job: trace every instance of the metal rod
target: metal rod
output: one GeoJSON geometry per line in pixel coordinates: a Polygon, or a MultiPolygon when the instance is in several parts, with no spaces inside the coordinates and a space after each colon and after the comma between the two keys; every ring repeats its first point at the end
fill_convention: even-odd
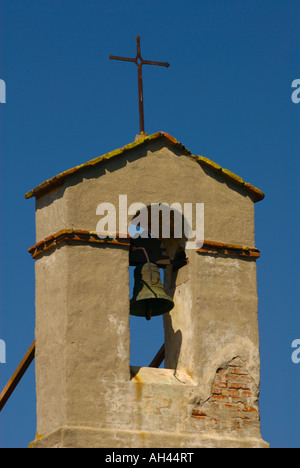
{"type": "Polygon", "coordinates": [[[141,135],[145,134],[144,118],[144,114],[143,95],[143,88],[142,69],[142,64],[138,65],[138,93],[139,111],[139,115],[140,133],[141,135]]]}
{"type": "Polygon", "coordinates": [[[164,343],[154,358],[151,362],[148,367],[151,367],[158,368],[161,364],[165,358],[165,343],[164,343]]]}
{"type": "Polygon", "coordinates": [[[23,376],[26,371],[33,360],[35,356],[35,340],[26,353],[19,365],[6,385],[0,395],[0,413],[3,408],[13,392],[23,376]]]}

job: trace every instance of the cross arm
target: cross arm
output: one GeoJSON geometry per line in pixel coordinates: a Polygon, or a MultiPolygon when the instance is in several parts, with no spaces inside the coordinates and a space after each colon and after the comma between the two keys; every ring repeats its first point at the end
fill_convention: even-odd
{"type": "Polygon", "coordinates": [[[141,63],[144,65],[145,64],[152,65],[163,66],[168,68],[171,65],[167,62],[163,62],[151,61],[142,59],[141,63]]]}
{"type": "Polygon", "coordinates": [[[119,60],[123,61],[134,62],[135,64],[136,60],[135,58],[130,58],[115,56],[111,55],[110,54],[109,59],[113,60],[113,59],[115,60],[119,60]]]}

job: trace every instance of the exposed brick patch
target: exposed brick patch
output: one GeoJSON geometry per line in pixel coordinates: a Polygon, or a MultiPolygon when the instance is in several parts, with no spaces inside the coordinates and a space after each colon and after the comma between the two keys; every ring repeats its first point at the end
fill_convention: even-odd
{"type": "Polygon", "coordinates": [[[226,367],[217,370],[213,384],[210,398],[202,405],[196,404],[192,411],[192,425],[199,430],[215,430],[219,431],[226,430],[233,430],[240,431],[252,429],[259,429],[259,412],[257,404],[257,392],[255,384],[246,369],[244,362],[239,357],[235,357],[226,367]]]}

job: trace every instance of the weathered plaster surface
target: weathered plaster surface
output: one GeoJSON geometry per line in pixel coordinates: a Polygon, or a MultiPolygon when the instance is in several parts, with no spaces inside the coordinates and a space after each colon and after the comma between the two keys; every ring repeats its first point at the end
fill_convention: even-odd
{"type": "MultiPolygon", "coordinates": [[[[127,246],[63,244],[36,259],[36,367],[37,389],[37,438],[30,446],[37,447],[267,447],[260,435],[258,404],[260,366],[257,314],[256,267],[254,260],[218,254],[211,255],[188,251],[188,264],[176,272],[166,270],[166,285],[175,302],[175,307],[164,319],[166,347],[166,369],[130,368],[129,291],[129,254],[127,246]],[[247,387],[235,388],[242,379],[247,379],[247,387]],[[230,377],[230,369],[239,376],[235,380],[230,377]],[[250,407],[253,414],[251,418],[246,415],[250,407]],[[236,389],[238,401],[234,402],[236,389]]],[[[95,231],[98,220],[96,209],[100,202],[109,202],[118,206],[118,194],[127,194],[128,203],[205,203],[205,238],[211,241],[255,247],[254,230],[254,200],[237,187],[205,169],[194,160],[181,153],[179,149],[156,141],[92,168],[86,168],[69,176],[64,183],[36,200],[37,242],[62,229],[77,229],[95,231]]]]}
{"type": "Polygon", "coordinates": [[[149,147],[137,148],[115,160],[109,160],[98,167],[83,170],[78,174],[68,177],[63,186],[38,198],[36,202],[36,223],[37,229],[36,238],[37,242],[54,233],[65,228],[95,230],[100,217],[95,214],[98,204],[105,202],[112,203],[117,209],[119,205],[119,195],[127,195],[128,205],[139,202],[147,204],[164,202],[170,204],[177,202],[182,204],[182,209],[184,203],[205,203],[205,239],[212,241],[245,245],[255,247],[254,232],[254,204],[251,198],[235,185],[228,182],[208,169],[204,170],[195,160],[159,142],[153,142],[149,147]]]}

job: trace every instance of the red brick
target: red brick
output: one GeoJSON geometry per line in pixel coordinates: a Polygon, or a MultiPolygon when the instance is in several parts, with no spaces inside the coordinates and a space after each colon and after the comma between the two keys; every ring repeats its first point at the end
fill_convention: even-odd
{"type": "Polygon", "coordinates": [[[195,417],[205,417],[206,415],[206,413],[200,410],[193,410],[192,412],[192,416],[195,417]]]}
{"type": "Polygon", "coordinates": [[[216,374],[215,381],[216,382],[222,382],[227,380],[226,374],[224,373],[220,374],[216,374]]]}
{"type": "Polygon", "coordinates": [[[247,373],[242,369],[237,367],[233,367],[227,370],[231,371],[230,372],[230,374],[234,374],[247,375],[247,373]]]}
{"type": "Polygon", "coordinates": [[[258,412],[258,409],[254,408],[256,407],[251,407],[245,406],[243,410],[243,411],[248,412],[258,412]]]}
{"type": "Polygon", "coordinates": [[[232,398],[231,396],[231,402],[234,403],[240,404],[244,405],[244,402],[242,397],[238,396],[237,397],[233,396],[232,398]]]}
{"type": "Polygon", "coordinates": [[[239,389],[249,390],[249,388],[247,384],[246,383],[238,382],[233,382],[228,384],[228,388],[239,389]]]}
{"type": "Polygon", "coordinates": [[[229,404],[225,404],[225,407],[235,411],[240,411],[238,412],[242,411],[240,406],[236,405],[229,404]]]}
{"type": "Polygon", "coordinates": [[[213,401],[228,402],[228,398],[224,396],[220,395],[213,395],[212,397],[213,401]]]}
{"type": "Polygon", "coordinates": [[[227,386],[227,382],[225,381],[222,381],[218,382],[214,382],[214,387],[221,388],[226,388],[227,386]]]}
{"type": "Polygon", "coordinates": [[[247,374],[237,374],[230,373],[226,374],[226,379],[229,381],[239,382],[242,381],[246,383],[250,383],[251,381],[251,380],[247,374]]]}
{"type": "Polygon", "coordinates": [[[225,390],[221,390],[221,395],[225,396],[234,397],[238,397],[239,395],[239,391],[234,389],[223,389],[225,390]]]}

